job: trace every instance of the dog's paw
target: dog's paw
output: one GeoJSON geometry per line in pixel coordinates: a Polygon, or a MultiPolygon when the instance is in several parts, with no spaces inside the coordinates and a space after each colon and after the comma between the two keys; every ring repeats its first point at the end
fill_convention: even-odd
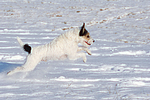
{"type": "Polygon", "coordinates": [[[11,75],[11,71],[10,71],[6,73],[8,74],[6,75],[11,75]]]}
{"type": "Polygon", "coordinates": [[[83,60],[83,61],[85,64],[87,60],[86,56],[83,60]]]}
{"type": "Polygon", "coordinates": [[[90,55],[92,55],[91,51],[86,52],[90,55]]]}
{"type": "Polygon", "coordinates": [[[91,51],[88,49],[85,51],[90,55],[92,55],[91,51]]]}

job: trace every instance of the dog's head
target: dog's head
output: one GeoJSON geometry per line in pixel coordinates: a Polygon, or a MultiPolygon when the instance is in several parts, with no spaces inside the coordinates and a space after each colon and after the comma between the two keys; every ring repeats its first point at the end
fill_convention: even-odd
{"type": "Polygon", "coordinates": [[[83,46],[88,47],[96,41],[92,39],[89,32],[85,29],[85,23],[83,23],[83,25],[80,30],[79,35],[79,39],[80,37],[79,42],[79,44],[80,42],[83,46]]]}

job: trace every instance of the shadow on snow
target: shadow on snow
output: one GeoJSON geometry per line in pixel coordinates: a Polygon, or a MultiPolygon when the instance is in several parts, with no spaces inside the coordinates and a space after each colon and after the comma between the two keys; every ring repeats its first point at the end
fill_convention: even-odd
{"type": "Polygon", "coordinates": [[[15,68],[18,66],[20,66],[20,64],[16,64],[3,62],[0,62],[0,74],[2,72],[6,72],[15,68]]]}

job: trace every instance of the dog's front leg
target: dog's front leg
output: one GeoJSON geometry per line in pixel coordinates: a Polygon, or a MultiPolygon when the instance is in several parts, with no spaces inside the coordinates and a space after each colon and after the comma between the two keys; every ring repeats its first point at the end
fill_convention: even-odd
{"type": "Polygon", "coordinates": [[[83,47],[78,47],[77,53],[78,52],[84,50],[85,51],[90,55],[92,55],[91,51],[87,48],[83,47]]]}
{"type": "Polygon", "coordinates": [[[78,58],[79,57],[82,57],[83,59],[84,64],[87,60],[86,55],[85,53],[77,53],[78,58]]]}
{"type": "Polygon", "coordinates": [[[67,57],[71,60],[75,60],[81,58],[83,59],[83,62],[86,62],[87,58],[86,59],[86,54],[84,53],[77,53],[73,55],[70,55],[67,57]]]}

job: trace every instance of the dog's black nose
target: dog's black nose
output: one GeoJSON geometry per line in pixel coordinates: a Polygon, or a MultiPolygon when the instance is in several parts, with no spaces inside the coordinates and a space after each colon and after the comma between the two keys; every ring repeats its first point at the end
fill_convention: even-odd
{"type": "Polygon", "coordinates": [[[95,40],[92,41],[95,42],[95,40]]]}

